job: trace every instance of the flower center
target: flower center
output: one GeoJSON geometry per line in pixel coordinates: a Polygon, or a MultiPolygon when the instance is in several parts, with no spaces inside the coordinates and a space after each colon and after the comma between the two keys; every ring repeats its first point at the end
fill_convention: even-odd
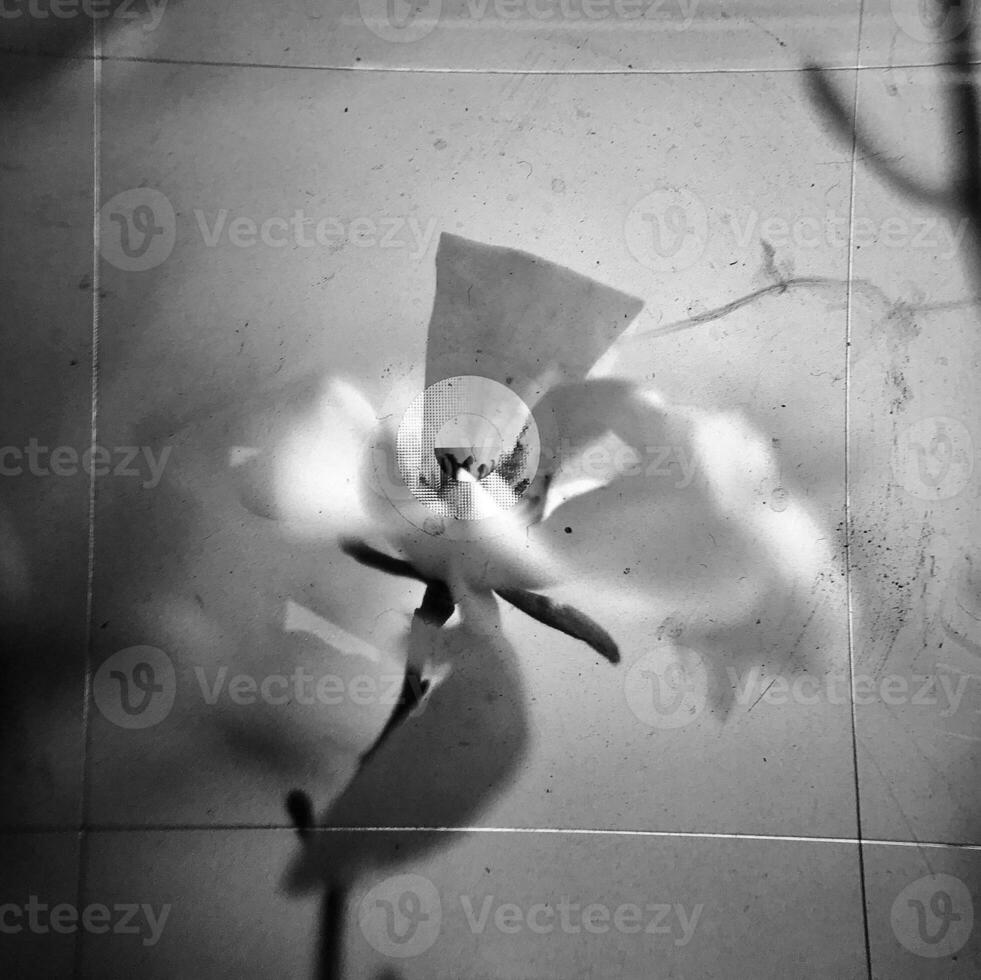
{"type": "Polygon", "coordinates": [[[442,516],[465,520],[478,520],[512,508],[533,479],[538,465],[540,449],[537,427],[529,408],[513,390],[491,379],[478,376],[456,376],[431,384],[408,408],[399,426],[396,444],[400,476],[417,500],[442,516]]]}

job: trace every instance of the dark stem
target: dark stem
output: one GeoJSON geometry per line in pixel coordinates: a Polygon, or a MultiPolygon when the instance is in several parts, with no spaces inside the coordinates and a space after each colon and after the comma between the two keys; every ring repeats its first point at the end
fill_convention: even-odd
{"type": "Polygon", "coordinates": [[[499,596],[532,618],[571,637],[581,640],[613,664],[619,663],[620,657],[617,645],[610,635],[592,619],[574,607],[557,603],[545,596],[520,589],[495,589],[499,596]]]}
{"type": "Polygon", "coordinates": [[[345,915],[348,889],[346,885],[336,884],[326,889],[321,910],[321,929],[319,959],[317,973],[318,980],[342,980],[343,970],[343,947],[345,927],[345,915]]]}
{"type": "MultiPolygon", "coordinates": [[[[421,677],[420,671],[425,658],[415,658],[416,651],[410,649],[408,662],[400,696],[385,726],[374,743],[361,757],[360,764],[365,765],[419,704],[429,690],[429,681],[421,677]]],[[[441,628],[453,613],[455,606],[449,588],[443,582],[435,582],[427,586],[421,606],[414,613],[414,620],[430,628],[441,628]]]]}

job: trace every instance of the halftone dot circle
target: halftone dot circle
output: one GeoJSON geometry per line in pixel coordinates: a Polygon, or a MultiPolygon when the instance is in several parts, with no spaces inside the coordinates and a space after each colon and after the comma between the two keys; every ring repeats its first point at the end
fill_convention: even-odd
{"type": "Polygon", "coordinates": [[[965,424],[957,419],[937,416],[920,419],[897,434],[892,457],[893,471],[897,483],[913,496],[925,500],[941,500],[951,498],[961,493],[969,484],[975,467],[975,451],[972,437],[965,424]]]}
{"type": "Polygon", "coordinates": [[[137,729],[152,727],[165,719],[172,709],[176,695],[176,675],[173,664],[168,656],[157,648],[140,645],[117,651],[101,664],[93,679],[92,691],[95,704],[106,719],[122,728],[137,729]]]}
{"type": "Polygon", "coordinates": [[[432,947],[439,935],[442,916],[440,895],[432,881],[418,874],[402,874],[387,878],[372,887],[364,896],[360,904],[358,920],[363,937],[380,954],[393,958],[405,959],[420,955],[432,947]]]}
{"type": "Polygon", "coordinates": [[[99,252],[106,262],[125,272],[143,272],[160,265],[171,255],[176,239],[176,216],[172,204],[164,194],[152,188],[134,188],[115,195],[99,209],[99,252]]]}
{"type": "Polygon", "coordinates": [[[942,958],[955,954],[966,944],[973,930],[974,910],[971,893],[963,881],[949,874],[928,874],[904,887],[896,897],[891,908],[890,919],[894,935],[905,948],[916,955],[927,958],[942,958]]]}
{"type": "Polygon", "coordinates": [[[962,34],[974,15],[974,0],[961,0],[953,4],[938,0],[891,0],[891,13],[898,27],[911,39],[925,43],[942,43],[952,40],[962,34]]]}
{"type": "Polygon", "coordinates": [[[669,729],[684,727],[696,719],[704,710],[708,697],[708,674],[702,659],[697,652],[669,643],[662,643],[636,660],[624,675],[624,689],[628,707],[639,720],[652,728],[669,729]]]}
{"type": "Polygon", "coordinates": [[[403,415],[396,436],[396,458],[400,477],[415,498],[441,519],[479,520],[511,510],[534,480],[540,458],[540,438],[532,412],[514,391],[494,380],[478,376],[458,376],[437,381],[414,399],[403,415]]]}
{"type": "Polygon", "coordinates": [[[409,43],[420,40],[431,34],[438,24],[442,8],[442,0],[358,0],[361,19],[367,29],[383,40],[393,43],[409,43]]]}
{"type": "Polygon", "coordinates": [[[707,245],[709,234],[708,212],[702,200],[685,188],[663,188],[651,192],[642,198],[631,208],[624,221],[624,232],[628,250],[641,265],[658,272],[676,272],[694,265],[701,257],[707,245]]]}

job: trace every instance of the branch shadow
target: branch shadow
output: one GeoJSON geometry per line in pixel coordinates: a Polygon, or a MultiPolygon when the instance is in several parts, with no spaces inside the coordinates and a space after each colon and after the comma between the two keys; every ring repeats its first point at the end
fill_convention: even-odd
{"type": "MultiPolygon", "coordinates": [[[[974,6],[951,0],[936,0],[931,4],[921,4],[921,15],[930,14],[935,41],[942,46],[943,56],[936,69],[943,74],[947,106],[947,139],[953,162],[947,178],[932,182],[907,171],[873,138],[869,121],[858,119],[833,81],[833,74],[814,62],[806,63],[805,85],[813,103],[840,143],[853,148],[856,154],[886,188],[915,205],[966,223],[965,243],[960,250],[963,269],[975,306],[981,293],[981,124],[976,83],[974,6]]],[[[977,616],[961,616],[956,625],[948,620],[950,609],[981,610],[981,564],[978,541],[956,541],[957,557],[942,588],[945,594],[939,616],[944,633],[968,653],[977,656],[977,616]]],[[[975,816],[964,812],[961,825],[951,830],[960,840],[977,840],[979,825],[975,816]]],[[[900,627],[893,628],[891,611],[882,616],[876,609],[876,633],[893,635],[893,644],[900,627]]],[[[972,753],[950,750],[950,755],[961,758],[948,765],[951,772],[972,753]]],[[[874,595],[859,595],[859,602],[881,607],[883,601],[874,595]]],[[[917,571],[914,576],[920,579],[924,606],[928,584],[917,571]]],[[[922,540],[918,546],[920,567],[926,558],[922,540]]],[[[932,626],[925,622],[924,633],[932,626]]]]}
{"type": "MultiPolygon", "coordinates": [[[[418,714],[407,719],[369,759],[313,825],[313,800],[301,790],[291,794],[287,805],[300,832],[301,850],[284,881],[286,893],[296,895],[321,890],[323,898],[316,973],[318,980],[336,980],[345,974],[346,921],[353,917],[347,901],[363,878],[393,872],[461,841],[518,774],[529,747],[529,728],[520,673],[514,650],[502,634],[499,619],[489,618],[486,630],[478,634],[464,625],[440,631],[437,658],[451,665],[449,676],[434,689],[418,714]]],[[[398,976],[390,969],[383,976],[398,976]]]]}

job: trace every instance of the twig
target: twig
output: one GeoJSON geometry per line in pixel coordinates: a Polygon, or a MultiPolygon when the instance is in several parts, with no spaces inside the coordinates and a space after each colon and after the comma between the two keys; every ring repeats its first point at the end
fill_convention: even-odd
{"type": "Polygon", "coordinates": [[[951,0],[942,0],[939,21],[949,31],[951,17],[957,17],[957,29],[946,40],[947,64],[953,69],[948,89],[952,105],[950,118],[951,140],[956,150],[954,172],[944,184],[932,187],[923,181],[903,172],[874,149],[871,142],[830,82],[828,74],[816,63],[808,63],[807,83],[815,101],[831,124],[867,158],[870,165],[886,183],[918,203],[940,210],[961,212],[968,217],[973,262],[965,256],[968,275],[977,276],[981,271],[981,173],[978,168],[981,151],[981,124],[976,93],[972,78],[973,26],[970,5],[964,6],[951,0]]]}
{"type": "MultiPolygon", "coordinates": [[[[622,345],[678,332],[722,318],[768,295],[784,293],[796,288],[833,287],[846,288],[849,284],[848,280],[823,277],[798,277],[775,283],[705,312],[662,326],[650,328],[622,338],[618,343],[622,345]]],[[[909,313],[932,313],[981,306],[981,296],[977,296],[931,304],[915,305],[892,299],[875,283],[864,279],[851,280],[852,287],[865,290],[874,294],[892,310],[901,307],[909,313]]]]}
{"type": "Polygon", "coordinates": [[[542,595],[515,588],[495,589],[499,596],[532,618],[548,626],[585,643],[613,664],[619,663],[620,655],[616,643],[605,630],[589,617],[574,607],[558,603],[542,595]]]}

